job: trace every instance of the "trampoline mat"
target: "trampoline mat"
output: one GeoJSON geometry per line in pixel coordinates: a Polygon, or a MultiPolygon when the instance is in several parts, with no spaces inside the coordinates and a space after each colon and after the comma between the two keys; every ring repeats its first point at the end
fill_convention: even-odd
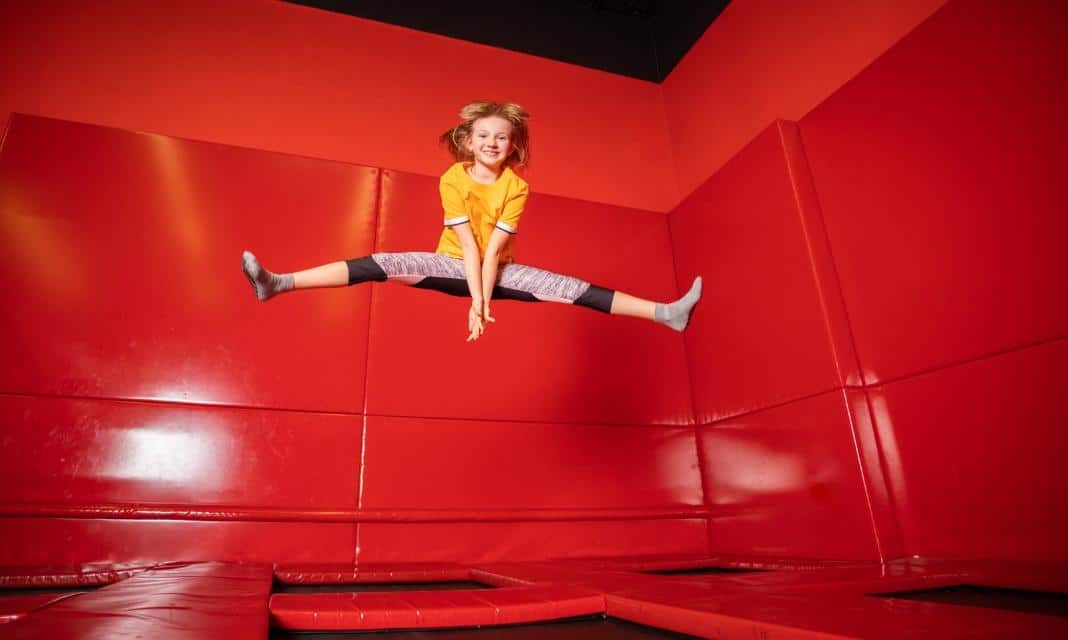
{"type": "Polygon", "coordinates": [[[870,594],[877,597],[914,600],[1010,610],[1063,617],[1068,617],[1068,594],[965,584],[937,588],[889,593],[870,594]]]}

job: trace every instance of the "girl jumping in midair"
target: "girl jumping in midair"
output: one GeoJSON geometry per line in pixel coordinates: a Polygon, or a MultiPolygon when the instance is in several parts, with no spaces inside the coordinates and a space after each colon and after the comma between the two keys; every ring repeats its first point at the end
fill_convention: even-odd
{"type": "Polygon", "coordinates": [[[658,303],[594,285],[570,276],[558,274],[513,262],[515,237],[528,195],[528,184],[512,170],[529,162],[528,113],[515,103],[474,102],[461,108],[462,123],[440,136],[457,160],[440,178],[439,187],[444,214],[444,228],[435,252],[375,253],[364,257],[335,262],[292,273],[275,274],[264,268],[250,251],[243,252],[243,270],[261,302],[288,290],[351,285],[369,281],[391,281],[473,299],[468,314],[468,342],[478,339],[491,321],[490,300],[497,299],[562,302],[585,306],[603,312],[655,320],[680,332],[686,328],[692,308],[701,296],[701,277],[696,278],[687,294],[673,303],[658,303]]]}

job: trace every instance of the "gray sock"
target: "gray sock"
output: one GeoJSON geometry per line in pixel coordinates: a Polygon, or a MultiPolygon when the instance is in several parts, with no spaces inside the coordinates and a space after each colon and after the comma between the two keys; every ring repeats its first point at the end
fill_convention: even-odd
{"type": "Polygon", "coordinates": [[[264,301],[279,293],[293,289],[293,274],[275,274],[262,267],[254,255],[248,251],[244,251],[242,257],[243,272],[251,284],[258,299],[264,301]]]}
{"type": "Polygon", "coordinates": [[[654,317],[656,321],[665,324],[678,331],[683,331],[687,326],[690,314],[692,309],[701,296],[702,280],[699,275],[694,281],[690,289],[683,297],[676,301],[668,304],[656,303],[654,311],[654,317]]]}

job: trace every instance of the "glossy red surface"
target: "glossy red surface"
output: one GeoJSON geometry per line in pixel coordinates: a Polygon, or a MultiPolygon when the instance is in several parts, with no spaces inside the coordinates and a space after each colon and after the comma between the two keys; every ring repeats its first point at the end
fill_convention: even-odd
{"type": "Polygon", "coordinates": [[[274,594],[270,601],[272,625],[276,627],[304,630],[415,629],[507,625],[603,613],[605,607],[603,595],[595,592],[568,586],[533,586],[483,590],[418,591],[382,593],[274,594]]]}
{"type": "Polygon", "coordinates": [[[0,590],[0,624],[13,622],[22,618],[34,611],[63,599],[76,595],[80,592],[21,595],[6,595],[0,590]]]}
{"type": "Polygon", "coordinates": [[[359,563],[455,562],[472,563],[608,556],[677,553],[704,554],[708,546],[706,522],[704,518],[687,519],[586,520],[549,522],[532,521],[522,522],[394,523],[364,523],[359,525],[359,563]]]}
{"type": "Polygon", "coordinates": [[[147,565],[170,561],[198,561],[207,558],[223,558],[236,562],[272,563],[280,558],[299,563],[353,563],[355,556],[355,528],[353,524],[304,522],[195,521],[175,519],[138,520],[91,518],[13,517],[7,515],[3,520],[0,566],[106,565],[120,562],[147,565]]]}
{"type": "Polygon", "coordinates": [[[15,114],[0,153],[0,239],[0,284],[14,313],[0,314],[0,328],[7,340],[0,363],[0,389],[10,393],[63,395],[356,412],[361,411],[366,341],[352,338],[365,334],[369,290],[298,292],[260,305],[238,267],[242,251],[251,248],[270,269],[284,271],[369,252],[378,179],[374,169],[15,114]]]}
{"type": "Polygon", "coordinates": [[[176,505],[222,509],[295,509],[327,511],[354,507],[358,495],[361,419],[357,416],[102,400],[15,396],[0,396],[0,421],[7,426],[4,437],[11,445],[0,448],[0,504],[33,503],[77,506],[115,504],[131,508],[176,505]]]}
{"type": "Polygon", "coordinates": [[[872,388],[871,393],[879,429],[893,434],[893,455],[888,457],[907,553],[931,557],[986,558],[1068,564],[1068,553],[1064,545],[1068,532],[1064,496],[1068,494],[1068,474],[1064,473],[1063,452],[1067,443],[1068,406],[1064,403],[1068,380],[1068,339],[1050,343],[872,388]]]}
{"type": "Polygon", "coordinates": [[[779,128],[773,124],[674,210],[669,217],[680,286],[696,275],[704,275],[703,295],[685,336],[693,384],[697,423],[705,423],[833,389],[838,383],[824,316],[779,128]]]}
{"type": "Polygon", "coordinates": [[[211,0],[158,0],[150,4],[111,0],[69,6],[60,0],[41,0],[5,14],[5,49],[19,54],[0,58],[0,129],[10,112],[22,112],[338,161],[434,175],[448,156],[435,141],[444,129],[453,124],[460,106],[493,93],[495,99],[516,101],[531,112],[536,122],[534,183],[540,191],[667,212],[678,199],[672,162],[646,163],[646,158],[667,153],[669,145],[660,87],[653,83],[517,52],[285,2],[255,0],[221,3],[211,0]],[[478,60],[479,73],[458,72],[469,60],[478,60]],[[241,30],[219,28],[240,23],[241,30]]]}
{"type": "Polygon", "coordinates": [[[872,523],[842,393],[837,391],[698,428],[710,510],[710,549],[712,553],[755,554],[761,556],[798,556],[861,560],[879,559],[872,523]]]}
{"type": "Polygon", "coordinates": [[[361,506],[366,509],[448,509],[462,511],[537,509],[581,509],[588,510],[698,506],[702,503],[693,428],[674,428],[439,420],[368,416],[365,444],[367,453],[361,506]],[[449,456],[440,455],[454,442],[478,443],[474,447],[453,450],[449,456]]]}
{"type": "MultiPolygon", "coordinates": [[[[466,343],[466,300],[395,284],[377,287],[372,307],[368,361],[367,413],[380,415],[573,423],[644,424],[688,424],[691,420],[685,353],[679,334],[661,325],[637,319],[613,317],[585,308],[555,303],[498,302],[493,308],[498,321],[476,343],[466,343]],[[457,388],[473,386],[494,389],[478,396],[477,402],[457,388]],[[437,366],[411,366],[412,354],[419,354],[437,366]],[[492,382],[503,375],[509,381],[498,386],[492,382]]],[[[676,298],[671,263],[671,247],[664,215],[535,194],[531,196],[517,235],[516,261],[585,279],[600,285],[659,300],[676,298]]],[[[384,175],[377,251],[434,251],[441,230],[437,179],[386,171],[384,175]]]]}
{"type": "MultiPolygon", "coordinates": [[[[0,277],[6,300],[0,388],[0,586],[126,581],[63,600],[3,626],[25,636],[146,635],[265,636],[270,566],[292,582],[432,579],[467,574],[505,589],[583,589],[606,601],[609,615],[712,637],[1062,637],[1068,633],[1063,616],[869,597],[871,593],[962,584],[1068,592],[1060,466],[1068,384],[1062,205],[1054,151],[1066,140],[1059,78],[1065,62],[1063,10],[1034,3],[1010,14],[955,0],[797,126],[775,122],[666,221],[651,213],[535,194],[520,232],[520,255],[526,261],[654,298],[670,298],[696,274],[706,275],[705,296],[684,339],[660,326],[552,304],[499,303],[500,324],[474,346],[463,343],[462,300],[392,285],[291,294],[260,305],[236,269],[236,256],[248,245],[272,268],[286,270],[381,250],[432,250],[440,228],[435,179],[17,115],[0,154],[0,277]],[[763,568],[765,573],[651,576],[636,571],[703,566],[763,568]],[[214,564],[139,571],[160,562],[207,559],[257,563],[239,570],[214,564]]],[[[294,616],[355,620],[350,598],[302,598],[294,616]]],[[[476,622],[489,607],[447,609],[440,594],[425,601],[442,624],[476,622]]],[[[403,595],[366,609],[382,623],[413,612],[403,595]]],[[[549,598],[503,603],[543,616],[549,598]]]]}
{"type": "Polygon", "coordinates": [[[266,637],[269,629],[264,604],[271,589],[271,569],[269,565],[242,565],[206,562],[187,565],[175,563],[145,572],[117,584],[60,601],[2,628],[6,638],[22,639],[35,638],[157,638],[164,640],[195,637],[207,640],[259,640],[266,637]]]}
{"type": "Polygon", "coordinates": [[[1008,14],[989,4],[953,1],[804,118],[801,129],[834,252],[866,382],[878,383],[1068,334],[1068,303],[1064,280],[1068,270],[1066,196],[1061,184],[1061,151],[1068,142],[1067,97],[1061,86],[1068,71],[1068,20],[1062,3],[1031,2],[1008,14]]]}

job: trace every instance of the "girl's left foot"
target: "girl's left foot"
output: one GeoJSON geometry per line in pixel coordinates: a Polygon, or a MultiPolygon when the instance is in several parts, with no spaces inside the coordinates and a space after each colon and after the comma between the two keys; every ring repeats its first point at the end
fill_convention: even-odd
{"type": "Polygon", "coordinates": [[[277,275],[262,267],[254,255],[248,251],[244,251],[242,257],[243,271],[253,288],[258,299],[264,301],[279,293],[293,289],[293,274],[277,275]]]}
{"type": "Polygon", "coordinates": [[[701,295],[702,280],[699,275],[694,281],[689,291],[681,299],[669,304],[656,303],[654,311],[654,320],[681,332],[686,328],[691,312],[701,295]]]}

